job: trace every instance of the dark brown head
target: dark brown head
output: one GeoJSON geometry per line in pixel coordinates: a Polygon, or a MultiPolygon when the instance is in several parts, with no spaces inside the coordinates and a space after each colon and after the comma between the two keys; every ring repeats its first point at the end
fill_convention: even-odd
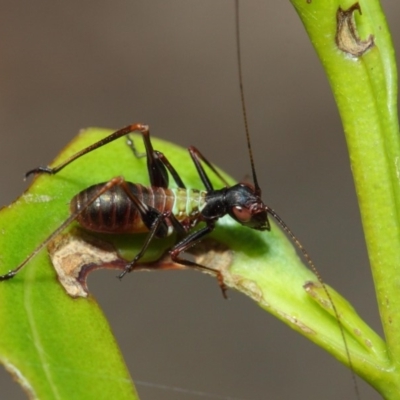
{"type": "Polygon", "coordinates": [[[266,230],[270,230],[270,225],[268,219],[266,208],[256,188],[250,184],[244,183],[239,183],[227,189],[225,197],[228,214],[238,222],[247,227],[254,229],[263,231],[266,230]]]}

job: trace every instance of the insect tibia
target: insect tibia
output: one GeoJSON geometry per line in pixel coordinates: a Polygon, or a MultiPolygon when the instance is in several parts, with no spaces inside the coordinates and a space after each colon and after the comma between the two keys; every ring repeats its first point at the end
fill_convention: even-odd
{"type": "Polygon", "coordinates": [[[0,281],[3,281],[11,279],[15,276],[17,272],[15,270],[11,270],[13,271],[9,271],[7,274],[3,275],[0,275],[0,281]]]}
{"type": "Polygon", "coordinates": [[[127,138],[126,142],[128,147],[131,149],[135,157],[139,159],[142,158],[146,157],[146,153],[144,152],[139,152],[136,147],[133,139],[131,135],[128,135],[127,138]]]}
{"type": "Polygon", "coordinates": [[[30,175],[40,173],[53,174],[55,173],[53,169],[49,167],[37,167],[25,173],[24,180],[26,180],[30,175]]]}

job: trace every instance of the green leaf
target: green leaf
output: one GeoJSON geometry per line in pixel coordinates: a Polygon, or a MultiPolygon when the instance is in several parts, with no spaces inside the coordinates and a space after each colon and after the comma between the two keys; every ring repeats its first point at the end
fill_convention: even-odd
{"type": "MultiPolygon", "coordinates": [[[[74,299],[68,296],[57,280],[46,251],[42,251],[13,280],[0,282],[0,357],[3,364],[15,377],[32,398],[47,399],[97,399],[101,398],[138,399],[129,374],[109,326],[95,299],[74,299]]],[[[1,210],[0,224],[1,274],[16,266],[68,216],[68,202],[71,197],[90,183],[107,179],[104,169],[115,175],[115,158],[107,161],[107,149],[93,157],[89,156],[56,176],[39,176],[30,189],[11,205],[1,210]]],[[[95,137],[104,136],[104,131],[96,130],[80,135],[63,153],[60,158],[92,143],[95,137]]]]}
{"type": "MultiPolygon", "coordinates": [[[[13,280],[0,283],[1,310],[0,315],[0,357],[8,368],[18,371],[18,375],[38,398],[94,398],[109,392],[111,398],[136,398],[129,377],[106,321],[93,298],[71,299],[58,282],[47,254],[43,249],[13,280]]],[[[195,256],[204,265],[221,270],[226,284],[249,295],[264,308],[293,328],[327,350],[344,363],[349,362],[339,325],[329,301],[314,275],[303,265],[291,243],[274,223],[270,232],[258,232],[241,226],[226,216],[220,220],[209,241],[202,241],[195,256]]],[[[149,184],[145,160],[134,157],[124,141],[120,139],[77,160],[54,176],[38,176],[30,189],[13,204],[2,210],[0,222],[1,273],[5,273],[23,261],[27,255],[68,217],[68,202],[75,194],[93,184],[104,182],[124,172],[126,179],[135,183],[149,184]]],[[[385,375],[388,363],[385,343],[362,321],[349,304],[331,289],[330,294],[341,317],[341,321],[355,371],[359,372],[365,363],[373,365],[377,375],[385,375]]],[[[173,164],[188,187],[202,189],[202,185],[187,151],[157,139],[153,139],[154,147],[165,154],[173,164]]],[[[110,130],[90,129],[81,133],[58,157],[54,165],[83,148],[106,136],[110,130]]],[[[103,235],[102,238],[113,242],[123,257],[130,259],[137,253],[144,239],[143,235],[137,235],[137,240],[128,235],[113,237],[103,235]]],[[[149,250],[147,260],[156,259],[171,245],[171,241],[155,240],[149,250]]],[[[144,150],[140,137],[136,136],[134,141],[140,151],[144,150]]],[[[210,174],[215,187],[221,187],[221,183],[210,174]]]]}

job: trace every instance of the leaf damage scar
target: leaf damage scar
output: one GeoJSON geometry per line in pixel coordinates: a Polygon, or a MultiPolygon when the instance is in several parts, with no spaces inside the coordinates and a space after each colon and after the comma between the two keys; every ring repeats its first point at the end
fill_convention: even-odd
{"type": "Polygon", "coordinates": [[[359,36],[354,18],[354,12],[357,11],[362,14],[360,4],[356,3],[345,11],[340,6],[336,14],[337,26],[335,40],[337,47],[344,52],[354,57],[359,57],[361,56],[375,45],[374,37],[371,33],[366,40],[361,40],[359,36]]]}
{"type": "MultiPolygon", "coordinates": [[[[48,244],[48,251],[59,281],[68,295],[74,298],[81,297],[88,297],[89,291],[87,284],[87,276],[94,271],[100,269],[124,270],[127,262],[119,253],[112,244],[90,234],[79,228],[74,228],[68,232],[58,236],[48,244]]],[[[224,245],[211,239],[206,239],[199,245],[187,252],[192,254],[196,262],[202,262],[206,261],[214,265],[214,269],[220,270],[227,282],[228,286],[232,286],[229,271],[232,260],[231,251],[224,245]]],[[[172,261],[170,255],[166,252],[154,262],[136,263],[134,271],[171,270],[188,269],[183,265],[172,261]]]]}

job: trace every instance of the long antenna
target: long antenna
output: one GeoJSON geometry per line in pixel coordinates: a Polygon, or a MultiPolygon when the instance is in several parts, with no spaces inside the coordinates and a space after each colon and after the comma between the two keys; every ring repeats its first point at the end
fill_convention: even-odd
{"type": "Polygon", "coordinates": [[[253,181],[256,193],[259,197],[261,194],[261,190],[258,183],[254,162],[251,144],[249,130],[245,100],[243,83],[242,68],[241,48],[240,41],[240,19],[239,4],[239,0],[235,0],[235,6],[236,28],[236,35],[237,55],[238,67],[239,81],[242,111],[244,121],[246,137],[251,166],[253,178],[253,181]]]}
{"type": "MultiPolygon", "coordinates": [[[[266,205],[266,210],[279,224],[291,239],[296,246],[301,251],[309,266],[317,278],[323,289],[330,303],[338,324],[345,349],[346,354],[351,372],[357,399],[361,399],[358,386],[348,345],[339,313],[327,288],[322,278],[313,261],[306,250],[301,243],[278,214],[273,209],[266,205]]],[[[256,173],[251,145],[244,92],[242,70],[241,48],[240,41],[240,23],[239,0],[235,0],[235,12],[236,34],[237,56],[240,92],[243,116],[247,143],[255,189],[257,195],[261,196],[261,189],[259,186],[256,173]]]]}
{"type": "Polygon", "coordinates": [[[346,354],[351,372],[357,399],[361,399],[357,382],[355,375],[352,361],[346,337],[344,331],[343,325],[340,319],[340,316],[336,306],[323,280],[321,275],[315,265],[309,254],[298,239],[282,219],[273,209],[266,205],[266,210],[279,224],[287,234],[291,238],[293,242],[302,253],[312,271],[321,285],[325,293],[332,308],[334,314],[338,323],[341,335],[344,345],[346,354]]]}

